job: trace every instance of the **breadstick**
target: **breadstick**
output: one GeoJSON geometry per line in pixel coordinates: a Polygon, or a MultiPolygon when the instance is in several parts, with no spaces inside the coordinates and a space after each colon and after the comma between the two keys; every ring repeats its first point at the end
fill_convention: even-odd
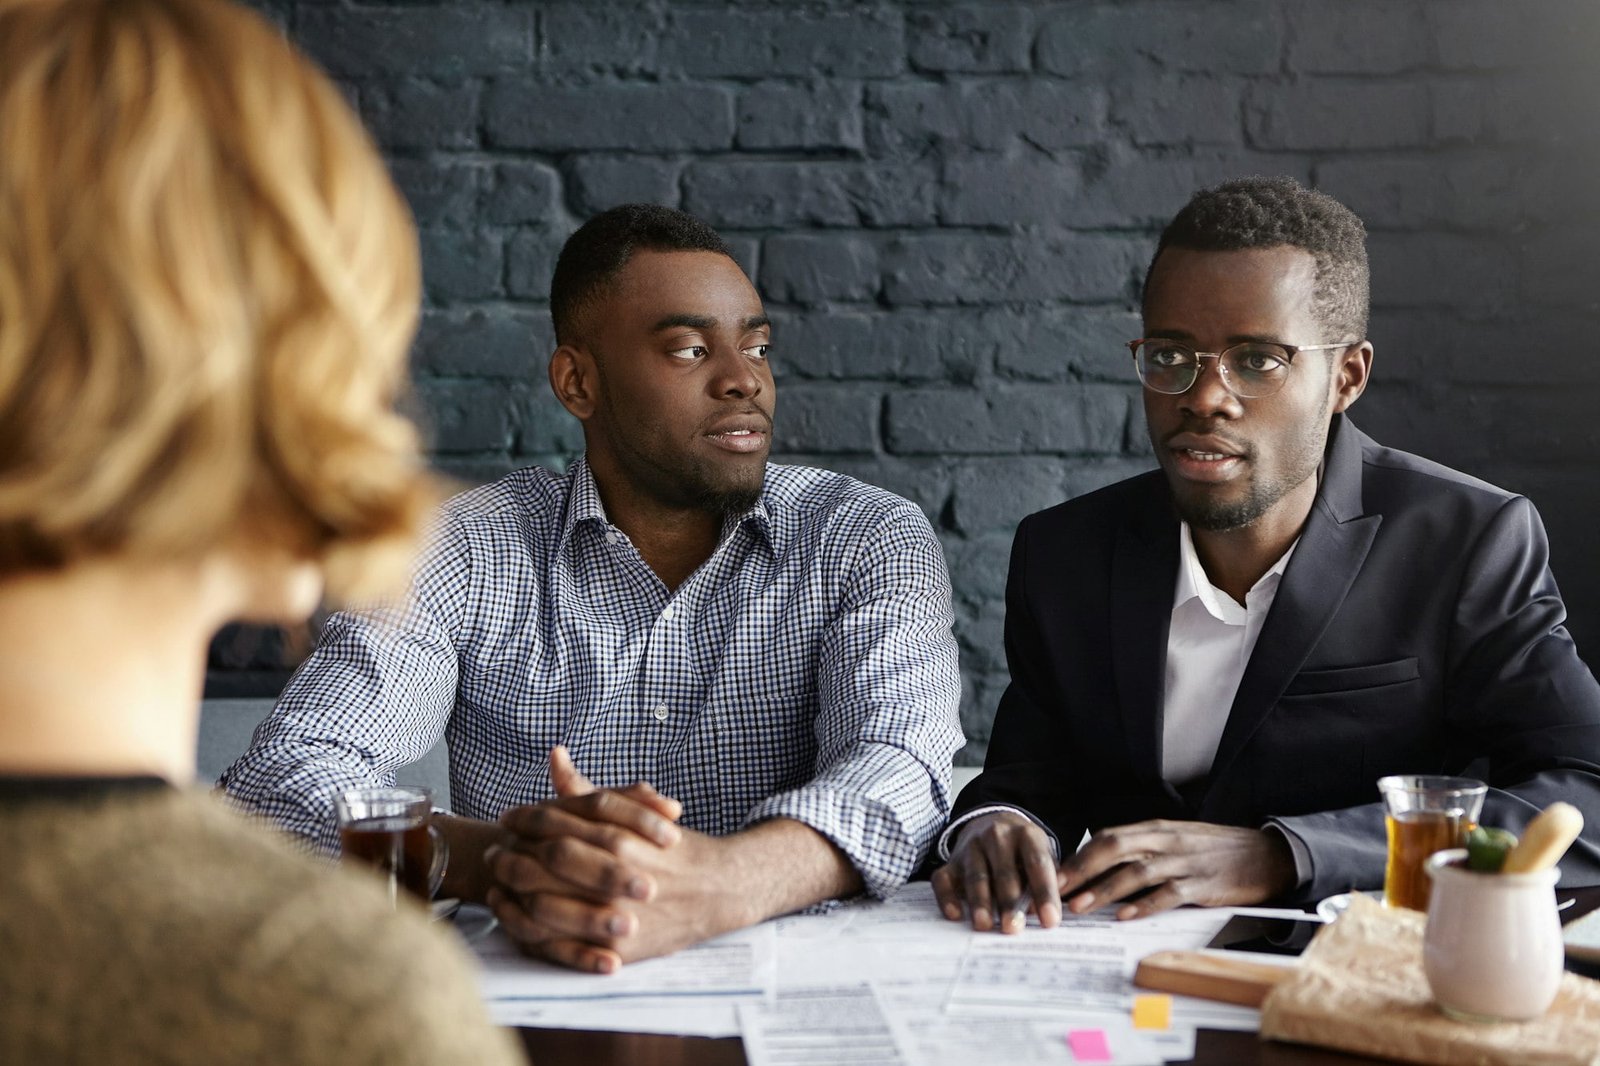
{"type": "Polygon", "coordinates": [[[1521,873],[1541,870],[1554,866],[1582,830],[1584,823],[1583,815],[1576,807],[1564,802],[1555,802],[1538,815],[1526,826],[1518,844],[1509,851],[1501,868],[1501,873],[1521,873]]]}

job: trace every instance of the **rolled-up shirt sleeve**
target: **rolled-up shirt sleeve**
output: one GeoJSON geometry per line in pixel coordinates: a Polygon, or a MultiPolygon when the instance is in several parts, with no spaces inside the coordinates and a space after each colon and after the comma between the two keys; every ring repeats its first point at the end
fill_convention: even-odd
{"type": "Polygon", "coordinates": [[[393,785],[396,770],[423,757],[440,740],[455,701],[458,667],[455,638],[464,617],[471,568],[466,546],[447,519],[434,530],[407,598],[394,604],[331,615],[314,650],[293,676],[270,715],[257,727],[248,750],[223,773],[218,783],[237,806],[266,818],[322,851],[338,849],[333,796],[348,787],[393,785]]]}
{"type": "Polygon", "coordinates": [[[850,570],[838,614],[825,632],[816,657],[819,710],[814,729],[818,747],[816,774],[806,785],[772,795],[749,811],[746,825],[782,816],[803,822],[834,843],[851,859],[871,896],[882,898],[904,883],[916,869],[949,814],[951,760],[964,741],[959,722],[960,683],[949,580],[939,543],[921,512],[903,501],[862,544],[850,570]]]}

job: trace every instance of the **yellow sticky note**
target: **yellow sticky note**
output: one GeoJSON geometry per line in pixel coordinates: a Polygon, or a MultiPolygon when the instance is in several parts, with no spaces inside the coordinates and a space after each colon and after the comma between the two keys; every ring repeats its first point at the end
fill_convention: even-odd
{"type": "Polygon", "coordinates": [[[1157,1030],[1168,1030],[1171,1022],[1171,996],[1164,994],[1139,994],[1134,997],[1132,1012],[1134,1029],[1157,1030]]]}

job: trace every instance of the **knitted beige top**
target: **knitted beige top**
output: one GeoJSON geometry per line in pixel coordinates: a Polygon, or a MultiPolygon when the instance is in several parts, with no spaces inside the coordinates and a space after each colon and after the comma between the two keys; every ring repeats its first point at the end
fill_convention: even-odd
{"type": "Polygon", "coordinates": [[[419,906],[392,913],[375,881],[317,862],[204,793],[157,788],[67,797],[0,799],[0,1064],[369,1064],[509,1064],[523,1061],[509,1032],[491,1027],[477,992],[472,963],[448,930],[432,927],[419,906]]]}

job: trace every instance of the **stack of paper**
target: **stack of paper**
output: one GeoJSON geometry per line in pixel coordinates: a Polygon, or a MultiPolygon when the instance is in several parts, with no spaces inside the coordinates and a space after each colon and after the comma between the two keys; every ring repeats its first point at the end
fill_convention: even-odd
{"type": "Polygon", "coordinates": [[[499,1024],[707,1036],[742,1036],[752,1066],[829,1061],[939,1066],[983,1062],[1159,1064],[1193,1057],[1195,1028],[1257,1029],[1260,1014],[1253,1010],[1180,997],[1139,997],[1130,980],[1139,958],[1158,950],[1192,950],[1205,945],[1234,912],[1226,909],[1183,909],[1132,922],[1116,922],[1107,912],[1065,917],[1059,928],[1045,931],[1035,923],[1017,935],[981,934],[940,917],[928,883],[909,884],[890,901],[853,903],[826,914],[783,918],[663,958],[626,966],[614,976],[585,975],[527,960],[499,933],[478,945],[484,994],[499,1024]]]}

